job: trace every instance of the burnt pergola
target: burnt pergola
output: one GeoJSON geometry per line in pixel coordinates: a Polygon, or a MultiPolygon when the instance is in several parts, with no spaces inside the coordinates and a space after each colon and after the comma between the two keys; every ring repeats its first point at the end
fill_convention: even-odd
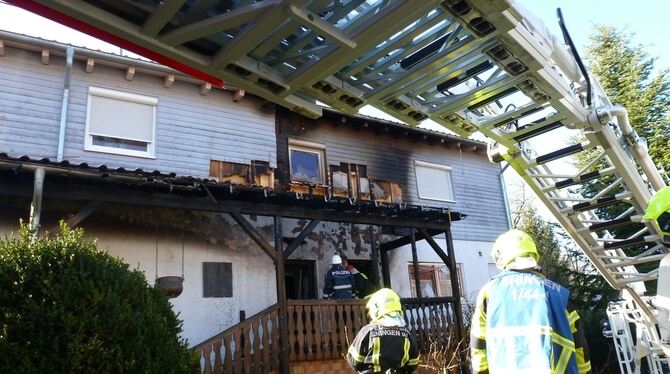
{"type": "MultiPolygon", "coordinates": [[[[157,171],[129,170],[121,168],[111,169],[104,165],[94,166],[64,162],[54,162],[48,159],[39,160],[0,154],[0,194],[7,196],[32,197],[30,222],[34,229],[39,228],[42,199],[86,202],[81,210],[66,220],[71,227],[77,226],[102,204],[111,204],[134,207],[180,209],[200,212],[227,213],[272,260],[276,268],[277,298],[281,317],[286,315],[287,306],[284,273],[284,262],[321,221],[368,225],[371,234],[370,247],[373,282],[390,287],[389,252],[405,245],[411,244],[417,298],[422,299],[419,277],[416,241],[425,240],[450,270],[452,296],[446,299],[454,305],[457,339],[464,339],[464,329],[453,244],[450,228],[452,222],[463,219],[466,215],[446,209],[394,204],[383,204],[372,201],[352,201],[348,199],[329,199],[323,196],[302,195],[291,192],[223,183],[212,180],[178,176],[157,171]],[[274,241],[267,241],[243,215],[271,216],[274,220],[274,241]],[[282,236],[282,218],[309,220],[309,222],[298,235],[287,243],[282,236]],[[374,226],[389,228],[402,233],[396,239],[382,243],[372,240],[374,226]],[[432,237],[443,233],[446,238],[446,254],[432,237]],[[381,276],[377,264],[381,263],[381,276]]],[[[286,341],[288,334],[286,321],[280,318],[279,329],[281,340],[286,341]]],[[[280,366],[287,374],[289,365],[287,355],[281,354],[280,366]]]]}

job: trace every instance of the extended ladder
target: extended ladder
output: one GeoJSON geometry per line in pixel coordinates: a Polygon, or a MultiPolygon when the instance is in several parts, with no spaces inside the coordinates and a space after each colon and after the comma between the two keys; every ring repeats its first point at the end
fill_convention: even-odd
{"type": "MultiPolygon", "coordinates": [[[[648,338],[638,340],[637,355],[645,344],[654,359],[667,360],[668,343],[662,343],[655,332],[656,316],[654,305],[643,298],[644,282],[658,277],[658,262],[667,253],[653,227],[639,221],[652,193],[665,185],[646,152],[646,147],[631,129],[624,108],[612,106],[595,79],[585,79],[587,74],[563,43],[556,40],[541,23],[510,0],[335,0],[195,1],[8,0],[13,3],[75,27],[85,27],[87,31],[137,52],[152,51],[151,57],[205,79],[220,80],[313,118],[321,116],[320,102],[353,115],[367,103],[413,126],[429,119],[464,137],[479,131],[493,142],[490,154],[495,161],[506,160],[529,185],[613,288],[623,290],[632,298],[623,315],[628,322],[638,322],[648,338]],[[536,154],[531,145],[555,132],[573,132],[581,141],[565,147],[536,154]],[[596,153],[596,160],[576,173],[554,173],[555,165],[583,151],[596,153]],[[589,181],[600,181],[604,187],[593,197],[576,196],[569,188],[589,181]],[[594,212],[604,206],[618,206],[622,213],[614,219],[602,220],[594,212]],[[608,229],[628,227],[631,235],[613,238],[608,229]]],[[[618,337],[618,344],[633,350],[631,342],[618,337]]],[[[623,371],[640,370],[638,366],[621,367],[623,371]]]]}

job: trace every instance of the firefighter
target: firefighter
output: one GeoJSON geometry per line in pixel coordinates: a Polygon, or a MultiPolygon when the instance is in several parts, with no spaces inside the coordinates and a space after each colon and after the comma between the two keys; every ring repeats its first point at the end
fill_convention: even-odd
{"type": "Polygon", "coordinates": [[[354,277],[356,286],[355,291],[355,296],[360,299],[368,298],[375,290],[375,286],[374,285],[365,274],[361,272],[357,269],[351,264],[347,263],[346,270],[350,271],[354,277]]]}
{"type": "Polygon", "coordinates": [[[325,280],[323,292],[324,298],[333,299],[353,299],[353,293],[355,289],[355,280],[352,274],[342,266],[342,258],[336,254],[331,258],[331,267],[325,275],[325,280]]]}
{"type": "Polygon", "coordinates": [[[539,273],[538,261],[539,257],[535,244],[529,235],[519,230],[511,230],[498,237],[493,247],[492,256],[496,266],[503,271],[489,280],[479,293],[471,327],[471,353],[473,373],[521,373],[536,374],[591,373],[591,366],[586,342],[578,313],[571,306],[567,289],[549,280],[539,273]]]}
{"type": "Polygon", "coordinates": [[[653,195],[648,204],[647,209],[643,217],[644,220],[651,222],[658,232],[659,234],[663,236],[662,241],[666,246],[670,246],[670,186],[661,189],[653,195]]]}
{"type": "Polygon", "coordinates": [[[419,348],[406,326],[399,297],[393,290],[387,288],[383,288],[370,296],[366,306],[370,322],[358,332],[347,353],[347,360],[350,366],[359,373],[411,373],[417,367],[419,360],[419,348]]]}

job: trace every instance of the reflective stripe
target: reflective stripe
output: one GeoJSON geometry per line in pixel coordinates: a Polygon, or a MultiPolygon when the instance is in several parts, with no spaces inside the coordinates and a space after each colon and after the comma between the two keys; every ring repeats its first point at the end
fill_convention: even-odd
{"type": "Polygon", "coordinates": [[[556,343],[560,345],[565,349],[569,350],[571,353],[576,351],[575,350],[575,345],[573,341],[562,336],[557,333],[553,332],[552,333],[552,340],[556,343]]]}
{"type": "Polygon", "coordinates": [[[354,345],[353,345],[349,347],[348,351],[349,355],[353,356],[356,362],[363,363],[365,359],[365,356],[361,355],[360,354],[354,345]]]}
{"type": "Polygon", "coordinates": [[[413,359],[410,359],[408,362],[408,366],[414,366],[418,365],[419,361],[419,357],[413,359]]]}
{"type": "Polygon", "coordinates": [[[573,311],[568,315],[568,319],[570,323],[570,324],[574,324],[579,318],[579,315],[577,311],[573,311]]]}
{"type": "Polygon", "coordinates": [[[403,353],[404,351],[403,356],[401,361],[400,366],[403,367],[406,365],[409,360],[409,354],[410,344],[409,339],[405,338],[404,340],[403,353]]]}
{"type": "Polygon", "coordinates": [[[351,289],[351,285],[349,284],[347,285],[339,285],[333,286],[333,289],[339,290],[344,289],[351,289]]]}
{"type": "Polygon", "coordinates": [[[488,364],[486,356],[486,350],[480,349],[473,349],[471,354],[472,358],[471,357],[473,369],[476,372],[486,371],[488,368],[488,364]]]}
{"type": "Polygon", "coordinates": [[[372,340],[373,346],[372,353],[372,357],[373,371],[375,372],[379,372],[381,371],[380,360],[380,341],[379,337],[373,337],[372,340]]]}
{"type": "Polygon", "coordinates": [[[562,374],[565,373],[569,360],[572,354],[570,350],[563,348],[562,352],[557,365],[555,368],[554,373],[558,374],[562,374]]]}

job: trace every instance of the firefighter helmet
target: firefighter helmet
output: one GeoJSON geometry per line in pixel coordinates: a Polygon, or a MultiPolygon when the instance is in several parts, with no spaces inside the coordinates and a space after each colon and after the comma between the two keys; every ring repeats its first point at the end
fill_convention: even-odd
{"type": "Polygon", "coordinates": [[[529,257],[538,262],[539,257],[536,246],[532,238],[526,233],[517,229],[512,229],[500,235],[494,243],[492,251],[492,257],[497,267],[501,269],[505,269],[516,259],[520,257],[529,257]]]}
{"type": "Polygon", "coordinates": [[[393,312],[401,312],[402,308],[398,294],[388,288],[382,288],[371,295],[366,305],[366,308],[372,323],[373,322],[377,321],[382,317],[393,312]]]}
{"type": "Polygon", "coordinates": [[[643,217],[644,220],[652,222],[661,235],[670,236],[670,187],[664,187],[655,193],[649,201],[646,212],[643,217]]]}

